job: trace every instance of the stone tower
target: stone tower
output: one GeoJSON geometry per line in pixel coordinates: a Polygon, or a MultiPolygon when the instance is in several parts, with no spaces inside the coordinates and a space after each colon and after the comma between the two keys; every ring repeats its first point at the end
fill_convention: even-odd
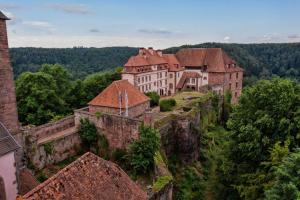
{"type": "Polygon", "coordinates": [[[0,121],[4,124],[11,134],[15,135],[19,133],[19,126],[17,110],[15,90],[13,75],[13,71],[11,65],[9,56],[8,43],[7,35],[6,20],[10,20],[0,11],[0,121]]]}

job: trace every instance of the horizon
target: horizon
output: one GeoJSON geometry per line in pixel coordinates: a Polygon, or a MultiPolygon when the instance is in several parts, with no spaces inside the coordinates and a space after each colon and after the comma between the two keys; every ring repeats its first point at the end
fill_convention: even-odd
{"type": "MultiPolygon", "coordinates": [[[[203,42],[205,43],[186,44],[176,46],[172,46],[163,48],[160,49],[163,50],[164,50],[172,48],[183,47],[187,46],[187,47],[191,46],[191,48],[204,48],[202,47],[192,47],[196,45],[209,44],[236,45],[262,45],[266,44],[271,45],[293,44],[300,44],[300,42],[277,42],[271,43],[273,42],[267,43],[269,42],[255,43],[230,43],[212,42],[203,42]]],[[[9,49],[18,48],[32,48],[51,49],[65,49],[84,48],[98,48],[96,49],[105,48],[147,48],[151,47],[153,48],[152,46],[120,46],[116,45],[118,46],[109,46],[97,47],[89,46],[91,47],[86,46],[82,46],[64,47],[41,47],[27,46],[13,47],[9,47],[9,49]]],[[[156,50],[159,50],[159,48],[154,48],[156,50]]],[[[218,47],[212,47],[215,48],[220,48],[218,47]]]]}
{"type": "Polygon", "coordinates": [[[202,1],[189,0],[184,2],[175,2],[168,0],[161,2],[139,2],[132,0],[120,1],[99,1],[67,0],[63,1],[55,0],[50,2],[34,0],[23,2],[12,0],[8,3],[4,0],[0,0],[0,10],[11,19],[8,23],[9,47],[31,47],[54,48],[93,47],[97,48],[126,46],[131,47],[146,47],[150,46],[156,49],[163,49],[177,46],[207,43],[229,43],[246,44],[277,43],[300,43],[300,28],[298,20],[300,16],[300,2],[293,0],[279,0],[275,2],[265,1],[244,1],[232,0],[226,1],[222,0],[202,1]]]}

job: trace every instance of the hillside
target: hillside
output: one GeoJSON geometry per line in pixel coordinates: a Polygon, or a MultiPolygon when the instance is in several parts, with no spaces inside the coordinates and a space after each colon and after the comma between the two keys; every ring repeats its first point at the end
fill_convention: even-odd
{"type": "MultiPolygon", "coordinates": [[[[15,74],[17,76],[25,71],[37,71],[43,63],[48,63],[52,64],[57,63],[65,65],[68,70],[72,73],[74,79],[86,77],[84,76],[100,71],[109,70],[123,65],[131,55],[137,54],[137,48],[125,47],[108,47],[106,48],[75,48],[57,49],[35,48],[13,48],[10,50],[12,62],[15,74]]],[[[213,43],[206,43],[202,44],[168,48],[163,52],[174,53],[180,49],[189,47],[193,48],[200,47],[221,47],[241,65],[245,70],[245,75],[251,79],[270,77],[272,75],[277,75],[283,77],[288,77],[297,78],[300,73],[300,43],[268,44],[235,44],[213,43]]]]}
{"type": "Polygon", "coordinates": [[[110,70],[114,69],[123,65],[128,59],[132,55],[137,54],[137,48],[125,47],[117,47],[95,48],[89,48],[77,47],[75,48],[62,48],[58,49],[54,48],[51,49],[47,48],[11,48],[10,51],[11,60],[14,71],[16,77],[22,73],[22,72],[29,71],[35,72],[40,68],[42,64],[56,64],[56,63],[65,65],[65,66],[72,74],[74,79],[82,78],[90,74],[101,71],[110,70]]]}

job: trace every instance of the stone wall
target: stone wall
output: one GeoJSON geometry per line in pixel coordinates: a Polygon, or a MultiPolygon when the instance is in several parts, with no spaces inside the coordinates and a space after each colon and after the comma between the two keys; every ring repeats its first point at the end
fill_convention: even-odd
{"type": "Polygon", "coordinates": [[[173,114],[170,115],[164,124],[158,126],[159,131],[161,135],[161,141],[167,157],[169,158],[176,154],[183,163],[191,163],[198,159],[199,155],[200,141],[200,137],[195,129],[200,123],[200,112],[194,112],[191,109],[191,113],[173,114]]]}
{"type": "Polygon", "coordinates": [[[63,119],[53,123],[49,123],[41,126],[30,128],[24,128],[23,132],[25,156],[27,157],[27,161],[30,166],[36,169],[42,169],[48,165],[56,163],[61,161],[71,156],[75,156],[80,149],[81,140],[75,126],[74,116],[70,116],[63,119]]]}
{"type": "MultiPolygon", "coordinates": [[[[134,118],[143,115],[144,112],[150,108],[150,101],[149,101],[142,103],[138,105],[131,107],[128,110],[128,117],[130,118],[134,118]]],[[[112,108],[108,107],[98,106],[89,105],[89,112],[92,113],[100,112],[103,113],[107,113],[117,115],[119,115],[120,111],[120,109],[118,108],[112,108]]],[[[124,107],[121,111],[122,115],[124,115],[125,111],[124,107]]]]}
{"type": "Polygon", "coordinates": [[[0,19],[0,120],[5,126],[9,131],[10,133],[14,135],[19,133],[19,124],[18,119],[16,102],[15,89],[13,77],[13,72],[10,61],[9,54],[7,37],[6,22],[5,20],[0,19]]]}
{"type": "Polygon", "coordinates": [[[80,119],[87,119],[95,124],[100,133],[104,135],[108,141],[111,149],[121,148],[122,149],[127,148],[130,143],[139,138],[139,127],[143,121],[139,120],[130,118],[117,115],[102,113],[98,114],[89,112],[88,108],[84,108],[75,111],[75,123],[76,127],[80,127],[80,119]]]}
{"type": "Polygon", "coordinates": [[[165,185],[162,189],[157,192],[152,194],[149,198],[149,200],[172,200],[173,194],[173,183],[171,180],[169,183],[165,185]]]}

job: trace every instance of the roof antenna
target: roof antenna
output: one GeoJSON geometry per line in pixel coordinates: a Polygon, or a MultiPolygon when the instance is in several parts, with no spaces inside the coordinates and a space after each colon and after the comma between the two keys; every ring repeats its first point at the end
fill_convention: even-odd
{"type": "Polygon", "coordinates": [[[128,117],[128,95],[126,89],[125,91],[125,105],[126,109],[125,112],[125,116],[128,117]]]}
{"type": "Polygon", "coordinates": [[[122,113],[122,94],[120,90],[119,92],[119,115],[123,114],[122,113]]]}

